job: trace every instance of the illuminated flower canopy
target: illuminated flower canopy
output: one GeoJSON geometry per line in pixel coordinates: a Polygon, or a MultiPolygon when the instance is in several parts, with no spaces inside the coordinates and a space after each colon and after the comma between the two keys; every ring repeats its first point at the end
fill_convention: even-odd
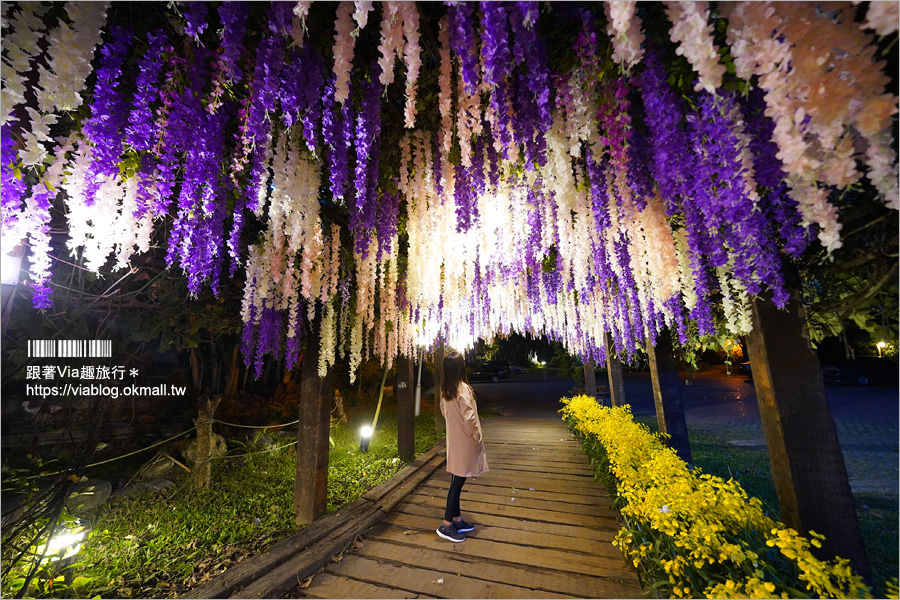
{"type": "Polygon", "coordinates": [[[28,242],[35,308],[51,306],[50,211],[55,201],[67,212],[70,251],[83,251],[88,269],[125,268],[135,254],[147,252],[154,232],[166,231],[167,265],[184,270],[192,295],[208,286],[217,293],[223,276],[244,279],[244,356],[260,369],[266,353],[296,363],[303,340],[302,321],[320,319],[321,371],[347,353],[352,369],[372,353],[388,363],[440,338],[461,349],[479,338],[524,331],[560,340],[574,354],[602,360],[608,335],[618,353],[631,354],[668,325],[685,341],[689,331],[714,332],[714,309],[723,313],[729,333],[747,333],[749,298],[768,290],[779,306],[787,300],[782,274],[784,256],[799,256],[816,237],[829,252],[840,247],[840,222],[830,194],[866,178],[890,208],[899,208],[892,122],[898,106],[876,54],[876,36],[896,33],[889,2],[871,2],[865,24],[855,22],[852,3],[724,2],[712,13],[707,2],[544,4],[534,2],[446,3],[174,3],[165,22],[135,35],[105,3],[69,2],[54,12],[37,3],[4,4],[2,155],[4,248],[28,242]]]}

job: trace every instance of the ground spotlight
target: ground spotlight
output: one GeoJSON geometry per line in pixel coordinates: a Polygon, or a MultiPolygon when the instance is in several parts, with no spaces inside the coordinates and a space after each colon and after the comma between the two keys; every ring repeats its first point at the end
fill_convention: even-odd
{"type": "Polygon", "coordinates": [[[364,453],[368,451],[370,439],[373,433],[373,430],[371,426],[365,425],[360,430],[361,439],[360,446],[360,451],[364,453]]]}

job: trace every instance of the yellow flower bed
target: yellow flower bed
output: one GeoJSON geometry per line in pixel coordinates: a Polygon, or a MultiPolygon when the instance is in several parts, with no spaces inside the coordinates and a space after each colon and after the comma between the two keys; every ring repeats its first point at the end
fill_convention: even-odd
{"type": "Polygon", "coordinates": [[[760,500],[749,497],[738,482],[709,475],[696,468],[692,469],[645,426],[635,422],[628,406],[605,408],[588,395],[562,399],[562,417],[579,433],[596,468],[608,469],[616,488],[619,509],[626,522],[613,541],[641,572],[643,578],[662,594],[674,597],[743,598],[802,597],[869,598],[869,588],[851,571],[847,560],[823,561],[812,555],[811,547],[821,547],[821,537],[813,532],[811,541],[764,514],[760,500]]]}

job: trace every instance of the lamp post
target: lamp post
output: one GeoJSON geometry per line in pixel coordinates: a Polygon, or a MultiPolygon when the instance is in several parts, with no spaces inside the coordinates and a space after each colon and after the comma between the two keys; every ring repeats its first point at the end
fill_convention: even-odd
{"type": "Polygon", "coordinates": [[[878,349],[880,359],[882,356],[883,349],[885,348],[887,344],[883,341],[878,341],[880,342],[877,342],[876,346],[878,349]]]}
{"type": "Polygon", "coordinates": [[[373,430],[371,426],[365,424],[360,430],[361,439],[360,446],[360,451],[364,453],[368,452],[370,439],[373,434],[373,430]]]}
{"type": "Polygon", "coordinates": [[[726,361],[726,374],[731,376],[732,356],[732,338],[726,338],[725,342],[727,358],[726,361]]]}

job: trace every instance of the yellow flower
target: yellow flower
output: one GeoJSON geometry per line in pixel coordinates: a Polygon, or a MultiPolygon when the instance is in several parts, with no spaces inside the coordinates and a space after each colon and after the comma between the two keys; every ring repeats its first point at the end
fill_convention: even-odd
{"type": "Polygon", "coordinates": [[[730,575],[725,584],[717,584],[702,592],[710,597],[771,597],[778,589],[774,583],[761,580],[760,562],[767,562],[753,549],[763,546],[779,549],[780,555],[796,564],[800,581],[785,583],[791,587],[809,589],[813,595],[833,597],[868,597],[869,590],[842,559],[826,563],[815,557],[810,550],[821,547],[822,536],[812,532],[809,539],[765,516],[760,499],[749,497],[738,482],[709,475],[696,468],[692,470],[657,436],[650,433],[648,428],[635,422],[628,406],[608,408],[599,406],[592,397],[563,398],[561,413],[573,428],[599,443],[605,453],[600,464],[605,464],[614,478],[622,516],[627,522],[612,541],[638,566],[642,557],[649,557],[648,565],[659,564],[669,576],[674,596],[692,593],[685,585],[692,569],[723,569],[730,575]]]}

